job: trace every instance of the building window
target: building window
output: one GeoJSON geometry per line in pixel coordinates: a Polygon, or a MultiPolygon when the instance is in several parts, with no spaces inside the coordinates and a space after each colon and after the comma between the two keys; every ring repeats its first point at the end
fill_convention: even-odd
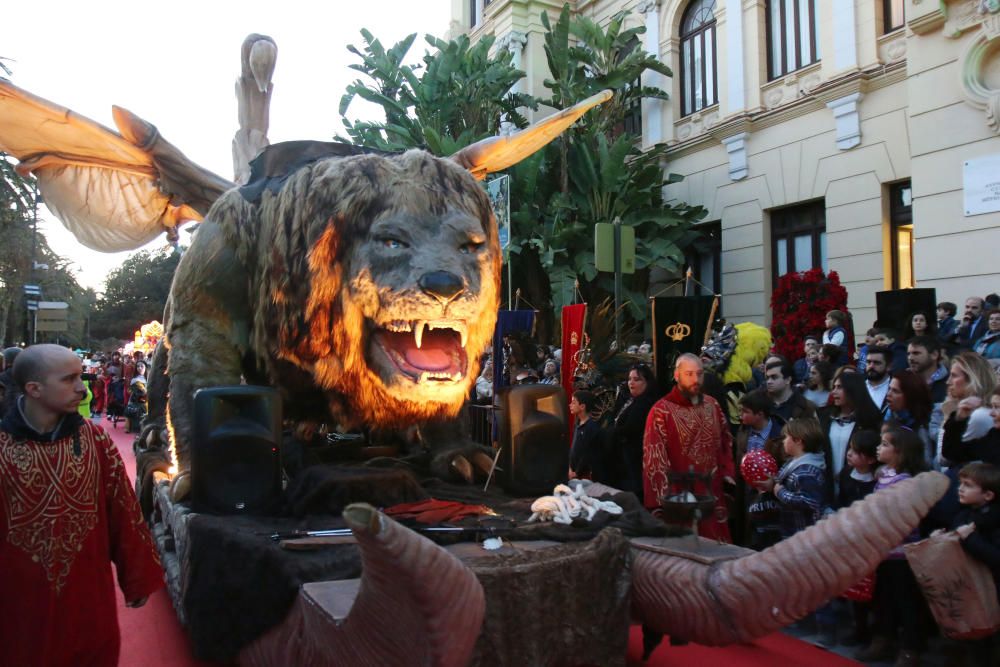
{"type": "Polygon", "coordinates": [[[692,0],[685,11],[681,21],[680,34],[681,103],[683,117],[713,105],[718,102],[717,62],[716,53],[716,20],[714,14],[716,0],[692,0]]]}
{"type": "Polygon", "coordinates": [[[685,256],[688,267],[692,270],[692,274],[695,281],[689,294],[694,295],[708,295],[721,294],[721,222],[716,222],[698,224],[695,230],[700,235],[686,251],[685,256]]]}
{"type": "Polygon", "coordinates": [[[903,27],[905,23],[905,0],[883,0],[884,33],[890,33],[903,27]]]}
{"type": "Polygon", "coordinates": [[[906,181],[889,187],[890,202],[890,232],[892,275],[892,289],[900,289],[911,288],[915,286],[913,266],[913,239],[912,196],[911,183],[906,181]]]}
{"type": "Polygon", "coordinates": [[[816,62],[820,59],[817,37],[816,8],[816,0],[766,0],[769,80],[773,80],[791,72],[816,62]]]}
{"type": "Polygon", "coordinates": [[[790,272],[801,272],[820,267],[824,272],[828,270],[826,244],[825,217],[825,206],[823,200],[816,202],[771,211],[772,264],[772,274],[774,285],[780,276],[790,272]]]}

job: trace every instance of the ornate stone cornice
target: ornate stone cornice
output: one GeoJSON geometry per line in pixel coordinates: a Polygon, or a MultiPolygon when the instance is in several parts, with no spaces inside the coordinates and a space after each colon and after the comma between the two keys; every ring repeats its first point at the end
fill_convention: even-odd
{"type": "Polygon", "coordinates": [[[635,10],[639,13],[644,15],[650,12],[658,9],[659,0],[640,0],[635,6],[635,10]]]}
{"type": "Polygon", "coordinates": [[[527,34],[516,30],[512,30],[497,39],[496,46],[498,50],[506,49],[513,53],[517,53],[521,51],[526,44],[528,39],[527,34]]]}

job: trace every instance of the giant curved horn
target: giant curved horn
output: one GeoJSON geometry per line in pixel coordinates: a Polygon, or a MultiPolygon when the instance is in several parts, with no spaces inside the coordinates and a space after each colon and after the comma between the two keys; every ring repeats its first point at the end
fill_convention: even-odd
{"type": "Polygon", "coordinates": [[[524,129],[507,136],[490,137],[465,147],[450,157],[465,168],[478,180],[482,180],[487,174],[499,171],[519,162],[537,151],[553,140],[588,110],[612,98],[612,91],[604,90],[568,108],[551,115],[524,129]]]}
{"type": "Polygon", "coordinates": [[[801,618],[857,582],[860,577],[869,572],[916,527],[923,516],[946,492],[949,482],[943,474],[926,472],[873,495],[760,553],[712,564],[655,551],[655,547],[633,546],[633,606],[644,624],[657,632],[705,645],[722,645],[744,642],[769,634],[801,618]]]}
{"type": "MultiPolygon", "coordinates": [[[[379,513],[369,504],[353,504],[344,509],[343,516],[356,537],[361,553],[363,570],[357,594],[342,620],[331,615],[351,599],[348,594],[321,609],[317,601],[301,592],[285,621],[242,650],[239,664],[266,665],[348,665],[359,667],[411,664],[440,667],[461,667],[470,662],[485,613],[484,592],[475,575],[446,550],[379,513]]],[[[337,582],[349,587],[352,582],[337,582]]]]}

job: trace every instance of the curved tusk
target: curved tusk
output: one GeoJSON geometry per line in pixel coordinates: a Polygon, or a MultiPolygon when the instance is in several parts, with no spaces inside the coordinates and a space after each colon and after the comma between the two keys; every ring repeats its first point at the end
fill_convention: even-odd
{"type": "Polygon", "coordinates": [[[350,665],[354,667],[383,667],[387,665],[423,665],[439,667],[460,667],[470,663],[485,613],[485,599],[482,587],[475,575],[447,551],[383,515],[368,504],[353,504],[344,509],[343,516],[352,530],[360,548],[363,567],[359,589],[343,620],[331,617],[331,605],[321,606],[301,591],[285,621],[242,650],[239,664],[260,665],[292,664],[299,665],[350,665]]]}
{"type": "Polygon", "coordinates": [[[605,90],[586,99],[567,109],[557,112],[526,128],[507,136],[489,137],[466,147],[450,157],[468,170],[476,179],[481,180],[488,174],[502,170],[519,162],[545,146],[559,135],[588,110],[612,98],[613,93],[609,90],[605,90]]]}
{"type": "Polygon", "coordinates": [[[947,492],[949,481],[943,474],[926,472],[873,495],[760,553],[710,564],[682,556],[668,555],[655,547],[633,544],[633,606],[644,624],[655,631],[705,645],[716,646],[744,642],[769,634],[805,616],[831,598],[842,593],[870,571],[919,524],[922,517],[947,492]]]}

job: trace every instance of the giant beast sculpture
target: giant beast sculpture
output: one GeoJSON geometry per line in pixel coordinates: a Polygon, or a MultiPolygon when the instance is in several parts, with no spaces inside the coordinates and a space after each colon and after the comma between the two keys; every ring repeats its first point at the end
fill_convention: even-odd
{"type": "Polygon", "coordinates": [[[514,135],[487,139],[445,160],[415,149],[403,154],[375,154],[349,145],[299,141],[269,147],[256,159],[250,183],[241,188],[192,164],[148,123],[117,107],[113,113],[121,135],[0,80],[0,149],[21,159],[19,170],[35,174],[47,204],[85,244],[100,250],[116,250],[148,240],[164,227],[171,233],[183,219],[204,219],[176,272],[165,313],[165,354],[154,359],[153,376],[165,369],[170,379],[166,416],[179,470],[187,471],[195,392],[202,387],[239,384],[242,379],[270,384],[281,391],[289,416],[332,415],[343,423],[398,428],[456,416],[477,376],[478,357],[492,335],[498,305],[500,249],[490,205],[476,179],[516,163],[551,140],[589,108],[611,97],[606,91],[514,135]]]}

